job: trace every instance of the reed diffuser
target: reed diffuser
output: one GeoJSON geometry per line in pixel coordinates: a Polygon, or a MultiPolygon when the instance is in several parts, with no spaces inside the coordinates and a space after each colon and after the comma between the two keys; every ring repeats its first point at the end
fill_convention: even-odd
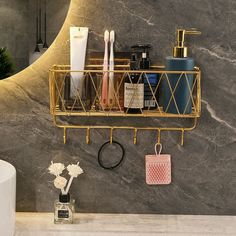
{"type": "Polygon", "coordinates": [[[59,198],[60,199],[55,201],[54,206],[55,209],[54,214],[54,223],[57,224],[69,224],[73,223],[73,215],[75,207],[74,208],[75,201],[72,199],[70,197],[69,191],[74,178],[77,178],[80,174],[84,173],[82,168],[79,166],[79,162],[76,163],[78,164],[70,164],[66,168],[64,164],[60,163],[55,163],[51,162],[51,164],[48,169],[50,174],[54,175],[55,177],[54,181],[54,185],[56,188],[60,190],[59,198]],[[69,177],[70,175],[69,182],[65,177],[61,176],[65,170],[67,170],[69,177]]]}

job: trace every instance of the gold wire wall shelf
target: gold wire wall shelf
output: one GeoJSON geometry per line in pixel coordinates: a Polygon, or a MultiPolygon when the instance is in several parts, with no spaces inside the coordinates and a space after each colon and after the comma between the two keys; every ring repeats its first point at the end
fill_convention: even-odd
{"type": "Polygon", "coordinates": [[[157,132],[157,142],[161,143],[161,132],[166,131],[175,131],[180,132],[181,136],[180,143],[184,145],[184,132],[193,130],[196,126],[197,120],[200,116],[201,110],[201,71],[196,66],[194,71],[166,71],[163,66],[153,66],[151,70],[134,72],[140,77],[136,84],[140,84],[143,77],[146,81],[146,86],[150,88],[151,99],[155,105],[155,109],[151,109],[150,106],[140,110],[139,114],[129,114],[129,107],[124,110],[124,81],[128,79],[132,83],[130,78],[134,71],[130,70],[129,60],[115,60],[115,71],[103,71],[101,60],[94,59],[83,71],[72,71],[68,65],[55,65],[50,69],[49,74],[50,102],[50,112],[52,116],[54,124],[58,127],[63,129],[64,133],[63,137],[66,144],[67,140],[67,129],[86,129],[86,143],[89,144],[90,140],[90,131],[94,129],[108,129],[110,134],[110,142],[112,143],[114,131],[118,129],[124,129],[133,131],[133,140],[135,145],[137,141],[138,130],[151,130],[157,132]],[[166,125],[158,127],[154,127],[148,124],[144,126],[137,126],[135,121],[132,125],[116,125],[99,125],[95,124],[91,125],[82,125],[80,121],[81,117],[94,117],[95,121],[95,117],[112,117],[113,120],[117,117],[126,119],[139,118],[152,118],[186,120],[190,120],[191,125],[183,124],[176,126],[170,125],[166,125]],[[114,74],[113,99],[105,107],[101,98],[102,83],[104,74],[111,72],[114,74]],[[189,95],[187,99],[186,107],[180,111],[178,102],[176,99],[176,92],[183,81],[187,87],[189,95]],[[166,107],[163,108],[161,97],[164,82],[169,89],[169,96],[166,107]],[[83,80],[83,91],[79,91],[71,78],[77,72],[83,80]],[[149,80],[149,74],[158,74],[159,81],[154,88],[149,80]],[[169,106],[175,106],[177,112],[173,113],[168,111],[169,106]],[[70,123],[68,118],[78,118],[77,122],[70,123]],[[173,75],[177,78],[174,87],[171,81],[173,75]],[[70,92],[71,87],[76,93],[71,98],[70,92]],[[192,83],[188,82],[190,77],[192,78],[192,83]],[[190,106],[190,112],[186,108],[190,106]]]}

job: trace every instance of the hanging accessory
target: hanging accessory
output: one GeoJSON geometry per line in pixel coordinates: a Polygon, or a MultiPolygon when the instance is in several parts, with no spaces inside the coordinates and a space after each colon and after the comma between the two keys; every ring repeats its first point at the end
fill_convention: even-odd
{"type": "Polygon", "coordinates": [[[149,185],[163,185],[170,184],[171,182],[171,156],[168,154],[161,154],[162,148],[162,144],[158,143],[155,146],[155,155],[146,155],[145,158],[146,178],[146,183],[149,185]],[[157,146],[159,146],[159,153],[157,153],[157,146]]]}
{"type": "Polygon", "coordinates": [[[43,46],[43,42],[41,36],[41,30],[42,26],[41,28],[42,24],[42,11],[41,4],[42,6],[41,1],[42,0],[39,0],[39,10],[38,15],[39,19],[38,17],[39,20],[38,25],[39,23],[38,34],[39,32],[38,39],[37,45],[38,43],[38,45],[43,46]]]}
{"type": "Polygon", "coordinates": [[[119,161],[113,165],[108,166],[103,163],[102,159],[102,155],[101,155],[104,150],[107,146],[108,145],[110,145],[111,143],[110,141],[108,141],[104,143],[100,148],[98,152],[98,162],[101,167],[105,169],[111,170],[116,168],[117,167],[123,162],[125,154],[125,152],[124,148],[122,144],[116,141],[112,141],[112,143],[112,144],[117,144],[115,145],[119,146],[122,152],[122,153],[121,157],[119,161]]]}
{"type": "Polygon", "coordinates": [[[47,39],[47,0],[45,0],[44,4],[45,8],[44,17],[44,43],[43,48],[46,49],[48,48],[47,39]]]}
{"type": "Polygon", "coordinates": [[[38,15],[39,1],[37,0],[36,10],[37,14],[36,19],[36,44],[34,52],[38,53],[39,51],[40,53],[39,44],[38,46],[39,32],[39,22],[38,15]]]}

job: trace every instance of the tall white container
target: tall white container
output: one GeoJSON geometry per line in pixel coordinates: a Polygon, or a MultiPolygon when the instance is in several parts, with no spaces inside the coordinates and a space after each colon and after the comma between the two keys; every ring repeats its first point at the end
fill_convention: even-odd
{"type": "MultiPolygon", "coordinates": [[[[70,27],[70,56],[71,70],[75,70],[79,71],[84,70],[85,64],[86,50],[87,46],[88,34],[88,28],[86,27],[70,27]]],[[[78,94],[83,97],[84,77],[84,73],[80,72],[72,72],[71,75],[71,83],[70,94],[72,98],[77,96],[78,94]]]]}
{"type": "Polygon", "coordinates": [[[10,164],[9,163],[2,160],[0,160],[0,236],[12,236],[14,235],[15,227],[15,212],[16,192],[16,171],[14,167],[10,164]]]}

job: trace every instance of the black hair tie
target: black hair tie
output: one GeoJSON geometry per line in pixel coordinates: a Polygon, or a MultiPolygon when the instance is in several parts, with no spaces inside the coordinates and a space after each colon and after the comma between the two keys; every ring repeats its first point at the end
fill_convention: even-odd
{"type": "Polygon", "coordinates": [[[122,150],[122,154],[121,158],[115,165],[109,166],[105,166],[102,161],[101,158],[101,154],[107,144],[110,144],[110,141],[108,141],[104,143],[100,148],[98,152],[98,162],[99,164],[102,168],[111,170],[117,167],[121,164],[124,159],[125,153],[124,147],[119,142],[115,141],[111,142],[117,144],[121,149],[122,150]]]}

